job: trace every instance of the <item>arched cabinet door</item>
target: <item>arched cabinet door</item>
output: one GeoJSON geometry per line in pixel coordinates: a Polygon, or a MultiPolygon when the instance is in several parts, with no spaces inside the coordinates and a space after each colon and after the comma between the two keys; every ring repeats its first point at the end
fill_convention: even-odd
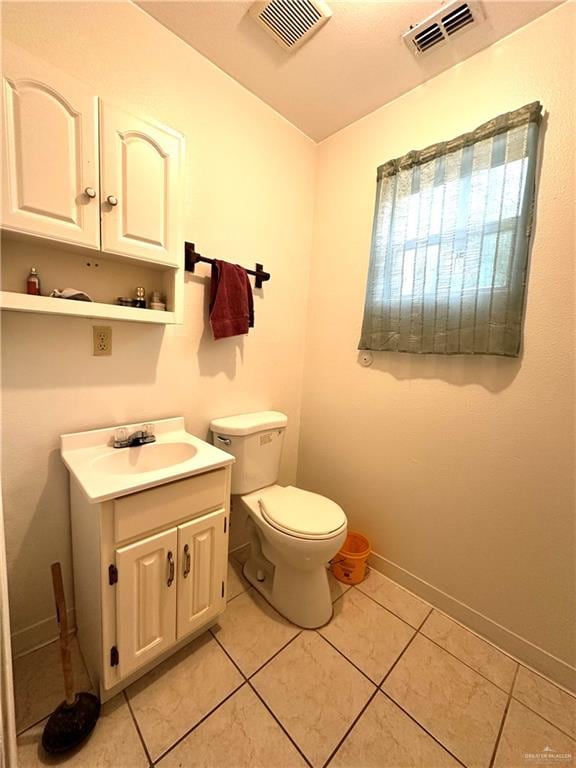
{"type": "Polygon", "coordinates": [[[2,82],[3,92],[3,199],[2,226],[7,229],[96,248],[100,246],[98,149],[97,142],[97,99],[87,87],[55,69],[36,60],[25,51],[11,45],[5,45],[2,82]]]}
{"type": "Polygon", "coordinates": [[[170,129],[152,124],[101,102],[100,109],[101,182],[102,186],[102,250],[146,259],[162,264],[179,266],[183,259],[183,244],[181,232],[181,188],[183,137],[170,129]]]}

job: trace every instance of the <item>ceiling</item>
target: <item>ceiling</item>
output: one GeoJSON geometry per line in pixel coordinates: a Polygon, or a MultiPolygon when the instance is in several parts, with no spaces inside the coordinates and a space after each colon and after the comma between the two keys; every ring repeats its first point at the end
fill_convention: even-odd
{"type": "Polygon", "coordinates": [[[514,31],[560,4],[560,0],[483,0],[482,6],[485,18],[481,24],[452,38],[449,45],[442,46],[417,59],[407,48],[400,36],[409,28],[440,8],[442,3],[418,0],[389,1],[385,0],[328,1],[334,15],[312,38],[296,51],[286,52],[258,26],[248,12],[252,2],[219,0],[139,0],[140,7],[281,114],[315,141],[319,141],[514,31]]]}

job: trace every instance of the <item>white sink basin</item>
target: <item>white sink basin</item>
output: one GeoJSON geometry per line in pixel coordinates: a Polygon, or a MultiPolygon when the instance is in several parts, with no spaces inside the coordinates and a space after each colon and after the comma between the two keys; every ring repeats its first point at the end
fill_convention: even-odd
{"type": "Polygon", "coordinates": [[[173,481],[230,465],[235,457],[186,431],[183,417],[148,422],[153,425],[157,442],[136,447],[115,449],[112,445],[116,428],[125,427],[129,434],[142,428],[141,424],[122,425],[61,436],[61,453],[64,463],[90,502],[95,503],[105,501],[173,481]]]}
{"type": "Polygon", "coordinates": [[[187,461],[195,456],[198,452],[198,448],[188,443],[169,442],[167,443],[154,443],[137,447],[113,449],[113,453],[95,458],[93,462],[93,471],[110,474],[130,474],[154,471],[177,465],[187,461]]]}

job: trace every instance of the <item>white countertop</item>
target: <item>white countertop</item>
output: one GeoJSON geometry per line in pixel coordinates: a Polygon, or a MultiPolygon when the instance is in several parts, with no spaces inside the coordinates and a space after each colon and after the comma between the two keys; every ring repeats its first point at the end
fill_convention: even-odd
{"type": "Polygon", "coordinates": [[[186,431],[183,417],[147,421],[154,426],[156,442],[136,447],[124,448],[114,448],[112,444],[116,430],[124,426],[130,434],[142,428],[142,424],[117,425],[101,429],[61,435],[61,454],[64,462],[70,472],[76,479],[91,503],[98,503],[156,486],[230,465],[235,461],[233,456],[186,431]]]}

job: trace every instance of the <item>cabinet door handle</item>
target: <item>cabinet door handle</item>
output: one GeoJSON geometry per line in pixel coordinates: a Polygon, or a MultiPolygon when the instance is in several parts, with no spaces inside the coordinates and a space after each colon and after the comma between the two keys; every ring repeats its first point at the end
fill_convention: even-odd
{"type": "Polygon", "coordinates": [[[84,191],[87,197],[91,199],[95,198],[96,196],[96,191],[94,188],[87,186],[84,191]]]}
{"type": "Polygon", "coordinates": [[[174,580],[175,573],[175,569],[173,553],[170,550],[167,555],[168,564],[169,568],[169,573],[167,582],[167,586],[170,587],[174,580]]]}
{"type": "Polygon", "coordinates": [[[118,203],[118,199],[116,196],[112,195],[108,195],[106,199],[109,205],[115,207],[118,203]]]}
{"type": "Polygon", "coordinates": [[[189,546],[187,543],[184,547],[185,566],[183,573],[184,579],[189,575],[191,568],[191,558],[189,546]]]}

